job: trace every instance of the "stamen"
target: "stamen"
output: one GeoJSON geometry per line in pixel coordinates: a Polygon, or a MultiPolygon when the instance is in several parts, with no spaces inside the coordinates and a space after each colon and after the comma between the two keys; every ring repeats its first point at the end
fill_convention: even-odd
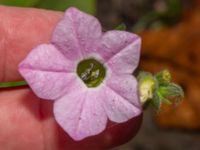
{"type": "Polygon", "coordinates": [[[101,63],[94,59],[86,59],[88,60],[84,60],[79,63],[77,68],[77,72],[79,76],[88,87],[95,87],[99,85],[103,80],[105,76],[106,71],[104,66],[101,63]]]}

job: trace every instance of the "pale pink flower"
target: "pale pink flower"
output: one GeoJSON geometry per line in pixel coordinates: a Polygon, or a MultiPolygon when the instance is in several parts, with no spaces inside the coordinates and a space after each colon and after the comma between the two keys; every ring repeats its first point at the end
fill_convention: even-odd
{"type": "Polygon", "coordinates": [[[101,25],[96,18],[80,11],[75,8],[69,8],[62,19],[55,28],[50,44],[42,44],[33,49],[27,57],[20,63],[19,68],[20,72],[36,95],[41,98],[50,100],[54,100],[54,112],[55,118],[59,125],[75,140],[80,140],[92,135],[96,135],[102,132],[106,127],[108,120],[118,123],[122,123],[141,114],[142,111],[138,96],[138,91],[137,82],[135,78],[132,74],[138,65],[140,52],[141,40],[137,35],[123,31],[110,31],[102,33],[101,25]]]}

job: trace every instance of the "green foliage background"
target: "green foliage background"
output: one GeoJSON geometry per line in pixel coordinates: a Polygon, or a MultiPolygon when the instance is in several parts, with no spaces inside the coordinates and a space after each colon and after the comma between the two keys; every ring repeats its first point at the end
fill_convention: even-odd
{"type": "Polygon", "coordinates": [[[0,4],[5,5],[13,6],[28,7],[44,8],[47,9],[63,11],[69,7],[73,6],[78,8],[82,10],[91,14],[94,14],[96,11],[96,0],[0,0],[0,4]]]}

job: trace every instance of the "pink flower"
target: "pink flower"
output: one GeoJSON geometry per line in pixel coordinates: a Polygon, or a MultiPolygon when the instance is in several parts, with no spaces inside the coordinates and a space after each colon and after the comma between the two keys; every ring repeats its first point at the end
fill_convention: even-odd
{"type": "Polygon", "coordinates": [[[38,97],[45,99],[54,100],[54,112],[55,118],[59,125],[75,140],[80,140],[87,137],[101,133],[106,127],[108,120],[119,123],[124,122],[141,114],[141,107],[138,96],[137,80],[132,75],[133,72],[138,65],[140,52],[141,40],[137,35],[123,31],[109,31],[102,34],[101,26],[97,19],[74,8],[69,8],[62,19],[55,28],[50,44],[42,44],[33,49],[27,57],[23,60],[19,66],[19,71],[28,83],[31,88],[38,97]]]}

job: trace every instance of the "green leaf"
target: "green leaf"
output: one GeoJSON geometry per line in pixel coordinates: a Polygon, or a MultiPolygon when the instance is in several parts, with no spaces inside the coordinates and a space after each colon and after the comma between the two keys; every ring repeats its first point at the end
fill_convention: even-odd
{"type": "Polygon", "coordinates": [[[169,8],[168,12],[174,15],[177,15],[181,13],[182,8],[181,1],[179,0],[168,0],[167,2],[168,6],[168,10],[169,8]]]}
{"type": "Polygon", "coordinates": [[[39,0],[0,0],[0,4],[14,6],[26,7],[30,7],[36,5],[37,4],[39,0]]]}
{"type": "Polygon", "coordinates": [[[150,25],[154,22],[158,20],[162,15],[162,13],[154,11],[152,11],[148,13],[139,19],[139,21],[133,26],[132,30],[136,32],[140,32],[144,30],[150,26],[148,25],[150,25]]]}
{"type": "Polygon", "coordinates": [[[36,7],[41,8],[43,8],[50,9],[63,11],[70,7],[76,7],[83,11],[84,11],[91,14],[95,14],[96,10],[96,0],[41,0],[36,6],[36,7]]]}
{"type": "Polygon", "coordinates": [[[116,30],[120,30],[125,31],[127,29],[126,24],[122,23],[118,25],[115,29],[116,30]]]}

